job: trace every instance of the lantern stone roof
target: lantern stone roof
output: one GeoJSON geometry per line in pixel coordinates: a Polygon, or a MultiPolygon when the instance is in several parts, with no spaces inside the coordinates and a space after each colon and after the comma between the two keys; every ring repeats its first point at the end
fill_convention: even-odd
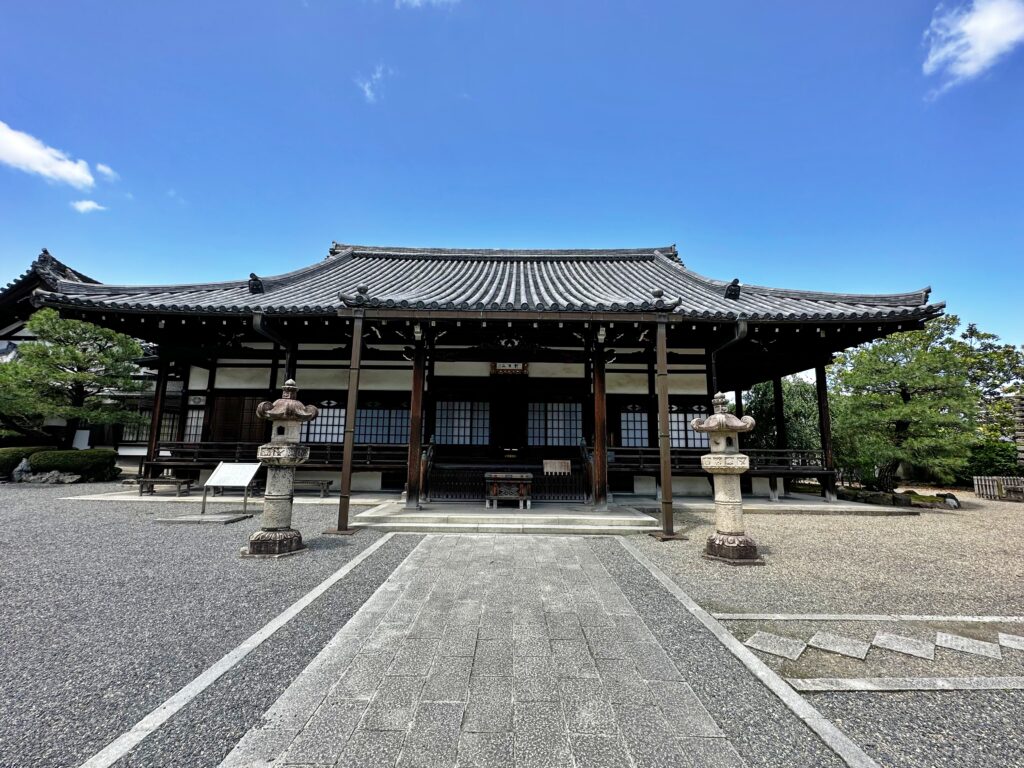
{"type": "Polygon", "coordinates": [[[256,276],[227,282],[145,286],[92,284],[62,279],[42,303],[118,310],[229,314],[261,312],[269,314],[342,314],[354,308],[462,312],[529,312],[668,313],[694,319],[806,320],[923,319],[941,314],[943,304],[928,304],[930,289],[887,295],[840,294],[762,287],[712,279],[691,271],[682,263],[674,246],[629,249],[515,250],[412,248],[334,244],[324,261],[278,276],[256,276]]]}

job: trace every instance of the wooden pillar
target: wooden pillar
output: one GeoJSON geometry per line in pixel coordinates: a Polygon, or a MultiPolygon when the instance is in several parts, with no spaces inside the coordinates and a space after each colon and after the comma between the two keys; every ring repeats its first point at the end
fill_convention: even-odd
{"type": "Polygon", "coordinates": [[[349,514],[351,491],[352,460],[353,456],[362,346],[363,315],[361,310],[355,310],[351,344],[351,352],[345,421],[345,425],[337,527],[324,533],[348,535],[355,533],[349,526],[349,514]]]}
{"type": "Polygon", "coordinates": [[[656,383],[656,373],[657,359],[656,350],[652,347],[650,352],[647,370],[648,399],[647,412],[648,440],[646,447],[652,447],[655,439],[658,433],[658,399],[656,383]]]}
{"type": "Polygon", "coordinates": [[[281,348],[279,344],[274,343],[271,361],[271,366],[268,391],[268,397],[271,401],[276,400],[278,396],[277,392],[278,388],[277,384],[278,376],[281,365],[281,348]]]}
{"type": "MultiPolygon", "coordinates": [[[[158,455],[158,448],[169,370],[169,363],[161,353],[158,365],[153,400],[149,433],[148,437],[146,458],[147,462],[153,461],[158,455]]],[[[151,475],[152,467],[147,470],[147,476],[151,475]]]]}
{"type": "Polygon", "coordinates": [[[434,371],[434,356],[431,351],[427,349],[427,354],[425,370],[425,389],[423,401],[424,419],[425,428],[424,432],[428,442],[433,442],[436,428],[436,397],[434,371]]]}
{"type": "Polygon", "coordinates": [[[656,351],[657,369],[656,373],[658,401],[658,433],[660,456],[661,506],[662,524],[662,531],[651,534],[660,540],[679,539],[686,537],[674,533],[672,495],[671,451],[668,392],[667,338],[667,317],[659,317],[657,325],[657,347],[656,351]]]}
{"type": "Polygon", "coordinates": [[[787,430],[784,413],[784,398],[783,394],[782,381],[780,377],[776,377],[772,379],[773,393],[773,402],[775,429],[775,447],[780,450],[788,448],[788,439],[787,430]]]}
{"type": "Polygon", "coordinates": [[[607,452],[607,428],[605,350],[604,344],[595,340],[592,349],[594,416],[594,507],[599,510],[607,510],[607,479],[608,475],[607,452]]]}
{"type": "Polygon", "coordinates": [[[292,343],[286,348],[285,363],[285,380],[291,379],[294,380],[296,376],[298,351],[297,344],[292,343]]]}
{"type": "Polygon", "coordinates": [[[212,433],[212,426],[215,403],[215,393],[217,370],[217,358],[215,357],[209,361],[207,384],[205,391],[205,399],[203,420],[203,424],[201,430],[200,442],[206,442],[210,441],[212,433]]]}
{"type": "Polygon", "coordinates": [[[423,395],[425,376],[425,364],[426,352],[424,340],[420,338],[415,343],[413,362],[413,375],[410,402],[410,409],[406,492],[406,508],[418,508],[420,500],[420,481],[423,422],[423,395]]]}
{"type": "MultiPolygon", "coordinates": [[[[828,399],[827,379],[824,366],[815,366],[815,377],[819,422],[819,426],[824,468],[829,471],[834,471],[834,462],[832,440],[831,422],[828,399]]],[[[824,496],[830,500],[835,496],[835,485],[834,480],[822,482],[824,496]]]]}
{"type": "MultiPolygon", "coordinates": [[[[743,390],[739,389],[734,390],[735,406],[735,414],[737,418],[742,419],[744,415],[743,390]]],[[[746,494],[753,494],[752,479],[748,473],[745,473],[740,476],[740,481],[741,493],[746,494]]],[[[738,446],[742,448],[744,435],[741,433],[736,436],[738,446]]]]}
{"type": "MultiPolygon", "coordinates": [[[[775,449],[782,451],[788,448],[788,441],[787,426],[785,421],[783,387],[781,377],[776,377],[772,379],[773,393],[773,409],[775,428],[775,449]]],[[[783,477],[783,494],[788,496],[790,492],[790,477],[783,477]]],[[[770,483],[776,482],[774,478],[770,478],[770,483]]]]}

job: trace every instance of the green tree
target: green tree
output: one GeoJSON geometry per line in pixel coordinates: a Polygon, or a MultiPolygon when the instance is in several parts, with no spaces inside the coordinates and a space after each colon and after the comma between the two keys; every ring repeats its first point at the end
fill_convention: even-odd
{"type": "Polygon", "coordinates": [[[37,437],[44,435],[44,424],[47,419],[59,418],[66,421],[66,444],[70,445],[79,426],[129,422],[137,418],[133,411],[125,410],[112,394],[138,391],[142,386],[134,377],[138,372],[136,362],[143,351],[138,343],[125,335],[78,320],[62,319],[53,309],[44,309],[32,315],[26,327],[37,339],[19,345],[15,360],[0,365],[0,428],[23,435],[37,437]]]}
{"type": "Polygon", "coordinates": [[[954,344],[954,348],[967,359],[967,383],[976,390],[979,400],[978,426],[979,438],[984,441],[1013,441],[1015,428],[1012,397],[1021,387],[1024,380],[1024,351],[1012,345],[1000,343],[999,336],[979,330],[976,324],[969,324],[954,344]]]}
{"type": "Polygon", "coordinates": [[[839,357],[831,370],[834,399],[834,431],[842,435],[836,447],[839,467],[855,472],[866,485],[888,491],[893,489],[901,463],[925,470],[940,481],[948,482],[966,465],[974,435],[974,421],[978,407],[977,391],[969,382],[971,364],[955,334],[960,322],[954,315],[928,320],[923,330],[899,333],[850,351],[839,357]]]}
{"type": "MultiPolygon", "coordinates": [[[[819,429],[816,390],[814,384],[794,376],[782,378],[783,409],[786,431],[786,448],[802,450],[815,450],[821,447],[819,429]]],[[[771,449],[776,447],[777,427],[775,422],[774,391],[771,381],[755,384],[744,396],[744,413],[752,416],[755,420],[755,429],[743,438],[744,446],[755,449],[771,449]]]]}

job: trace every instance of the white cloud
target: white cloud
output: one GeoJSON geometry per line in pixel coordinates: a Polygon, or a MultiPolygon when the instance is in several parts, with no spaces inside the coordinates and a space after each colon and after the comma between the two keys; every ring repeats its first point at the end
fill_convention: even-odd
{"type": "Polygon", "coordinates": [[[36,174],[53,181],[65,183],[79,189],[88,189],[93,187],[95,183],[87,162],[83,160],[73,160],[63,151],[50,147],[29,134],[14,129],[0,120],[0,162],[28,173],[36,174]]]}
{"type": "Polygon", "coordinates": [[[951,87],[981,75],[1024,41],[1024,0],[971,0],[968,4],[953,8],[947,8],[941,4],[936,7],[931,23],[924,36],[929,48],[927,56],[922,68],[925,75],[942,77],[943,83],[931,95],[936,96],[951,87]]]}
{"type": "Polygon", "coordinates": [[[456,5],[460,0],[395,0],[395,8],[409,7],[416,8],[426,6],[435,6],[440,7],[456,5]]]}
{"type": "Polygon", "coordinates": [[[360,76],[355,78],[354,81],[357,86],[362,92],[367,103],[374,103],[378,102],[380,86],[386,76],[391,74],[391,71],[386,69],[382,64],[378,64],[371,75],[365,78],[360,76]]]}
{"type": "Polygon", "coordinates": [[[106,210],[106,207],[92,200],[81,200],[70,203],[70,204],[74,209],[80,213],[89,213],[89,212],[106,210]]]}
{"type": "Polygon", "coordinates": [[[97,163],[95,166],[96,171],[110,181],[115,181],[119,179],[119,175],[109,166],[103,163],[97,163]]]}

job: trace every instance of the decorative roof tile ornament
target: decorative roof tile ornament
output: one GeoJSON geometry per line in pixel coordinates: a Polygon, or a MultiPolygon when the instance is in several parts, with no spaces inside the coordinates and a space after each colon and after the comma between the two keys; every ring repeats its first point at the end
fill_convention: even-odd
{"type": "Polygon", "coordinates": [[[759,556],[756,543],[745,533],[740,476],[749,469],[749,457],[739,452],[739,434],[753,429],[756,421],[750,416],[739,418],[727,411],[727,401],[725,395],[719,391],[712,400],[714,413],[703,419],[694,419],[691,423],[692,429],[709,435],[710,452],[701,457],[702,468],[713,476],[716,522],[716,533],[708,538],[703,557],[733,565],[762,565],[766,562],[759,556]]]}

